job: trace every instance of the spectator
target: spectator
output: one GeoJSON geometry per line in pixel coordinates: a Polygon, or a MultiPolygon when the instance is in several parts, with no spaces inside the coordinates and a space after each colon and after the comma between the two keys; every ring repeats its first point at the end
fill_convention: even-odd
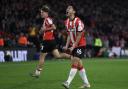
{"type": "Polygon", "coordinates": [[[21,33],[18,39],[18,45],[21,47],[28,47],[26,46],[30,43],[29,42],[27,38],[27,36],[26,36],[22,33],[21,33]]]}
{"type": "Polygon", "coordinates": [[[38,52],[39,50],[40,52],[40,43],[38,34],[39,30],[35,27],[34,26],[30,26],[28,30],[29,31],[28,35],[30,35],[28,37],[30,44],[32,47],[36,47],[38,52]]]}
{"type": "Polygon", "coordinates": [[[87,42],[86,47],[86,56],[88,57],[92,57],[93,55],[93,47],[92,49],[93,42],[94,38],[93,40],[93,35],[89,32],[88,32],[85,38],[86,38],[86,44],[87,42]]]}
{"type": "Polygon", "coordinates": [[[96,34],[94,40],[94,56],[97,56],[99,52],[103,45],[101,38],[100,39],[99,34],[96,34]]]}
{"type": "Polygon", "coordinates": [[[4,43],[5,45],[4,40],[4,39],[0,34],[0,47],[4,47],[4,43]]]}
{"type": "Polygon", "coordinates": [[[109,41],[107,37],[105,36],[102,38],[103,42],[103,46],[99,51],[97,55],[99,57],[103,56],[106,57],[108,56],[108,52],[107,52],[109,48],[109,41]]]}
{"type": "Polygon", "coordinates": [[[119,43],[117,42],[115,46],[113,46],[111,50],[109,52],[109,58],[114,58],[115,57],[119,58],[121,55],[121,47],[119,43]]]}
{"type": "MultiPolygon", "coordinates": [[[[81,0],[80,2],[77,0],[67,0],[63,0],[60,2],[59,2],[56,0],[31,0],[31,2],[28,0],[13,0],[15,1],[9,0],[1,0],[0,3],[0,34],[3,34],[4,32],[4,36],[7,35],[4,38],[5,42],[5,44],[11,42],[13,39],[13,45],[16,45],[16,40],[17,38],[15,34],[19,35],[21,32],[28,35],[31,42],[31,43],[35,45],[31,47],[34,47],[36,44],[36,46],[39,50],[39,46],[37,42],[36,42],[39,35],[34,36],[34,39],[31,34],[31,37],[27,30],[29,26],[30,27],[33,26],[33,28],[37,28],[38,25],[38,29],[41,27],[42,23],[42,19],[40,18],[39,9],[43,4],[50,4],[48,5],[52,7],[52,9],[51,13],[53,13],[55,17],[55,21],[58,28],[60,30],[64,29],[64,27],[62,24],[65,18],[65,8],[67,4],[74,4],[78,10],[78,15],[83,19],[87,26],[85,27],[89,28],[91,28],[86,30],[87,34],[89,30],[92,34],[98,32],[102,35],[105,36],[107,36],[109,42],[109,46],[109,47],[113,47],[115,43],[115,36],[120,36],[124,39],[125,43],[124,48],[128,47],[128,9],[127,0],[124,0],[123,2],[120,0],[113,0],[115,1],[109,0],[101,0],[97,1],[93,0],[81,0]],[[14,37],[10,38],[7,34],[9,34],[14,37]],[[59,8],[62,7],[64,8],[59,8]]],[[[90,44],[88,40],[86,45],[90,44]]],[[[67,35],[63,35],[65,39],[67,35]]],[[[32,34],[35,34],[33,31],[32,32],[32,34]]],[[[9,46],[11,45],[6,45],[6,47],[9,46]]],[[[104,43],[107,45],[108,43],[104,43]]],[[[122,44],[123,46],[123,41],[122,44]]]]}

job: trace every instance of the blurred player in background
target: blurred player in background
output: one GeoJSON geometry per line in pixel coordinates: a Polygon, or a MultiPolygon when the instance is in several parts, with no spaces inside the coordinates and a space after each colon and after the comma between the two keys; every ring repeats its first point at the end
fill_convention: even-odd
{"type": "Polygon", "coordinates": [[[71,58],[72,62],[71,68],[68,79],[62,84],[66,89],[69,89],[69,86],[75,76],[77,72],[78,70],[80,75],[80,76],[82,79],[84,84],[79,88],[90,88],[90,85],[87,78],[85,70],[82,63],[81,58],[83,57],[86,43],[84,33],[84,25],[82,21],[81,22],[80,18],[76,17],[75,14],[75,10],[73,6],[71,5],[67,7],[66,14],[68,18],[65,22],[65,24],[67,31],[68,35],[66,44],[65,49],[65,50],[70,49],[70,50],[72,54],[71,58]]]}
{"type": "Polygon", "coordinates": [[[40,31],[41,34],[42,32],[42,37],[43,41],[42,45],[41,50],[39,61],[39,63],[35,71],[32,75],[34,77],[39,77],[41,70],[42,72],[42,66],[43,68],[45,58],[47,54],[47,53],[51,52],[55,58],[70,58],[71,56],[65,53],[59,53],[58,49],[56,48],[56,44],[54,35],[53,33],[56,29],[56,27],[54,23],[53,22],[52,18],[50,17],[49,16],[49,12],[50,10],[48,6],[46,5],[45,5],[41,8],[40,12],[41,10],[40,14],[41,12],[41,17],[44,18],[44,21],[40,31]]]}

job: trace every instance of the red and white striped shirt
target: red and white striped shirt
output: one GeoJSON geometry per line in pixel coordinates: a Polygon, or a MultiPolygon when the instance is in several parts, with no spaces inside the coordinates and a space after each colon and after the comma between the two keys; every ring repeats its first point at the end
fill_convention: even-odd
{"type": "Polygon", "coordinates": [[[70,45],[73,45],[76,40],[77,36],[77,32],[82,32],[81,38],[79,42],[77,47],[81,46],[85,46],[86,44],[85,35],[83,31],[84,29],[84,25],[82,21],[81,22],[80,18],[76,17],[72,20],[67,19],[65,22],[66,29],[68,33],[68,34],[70,37],[70,45]]]}
{"type": "MultiPolygon", "coordinates": [[[[48,30],[50,31],[45,31],[43,34],[43,40],[54,40],[54,36],[53,32],[55,31],[51,30],[48,30]]],[[[42,28],[45,29],[49,28],[53,25],[53,21],[50,17],[46,17],[48,18],[45,18],[43,23],[42,28]]]]}

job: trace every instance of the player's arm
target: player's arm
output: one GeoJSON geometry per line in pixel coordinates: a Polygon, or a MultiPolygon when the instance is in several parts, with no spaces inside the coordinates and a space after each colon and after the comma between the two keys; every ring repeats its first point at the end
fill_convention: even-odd
{"type": "Polygon", "coordinates": [[[65,47],[68,48],[70,43],[70,36],[68,34],[66,45],[65,47]]]}
{"type": "Polygon", "coordinates": [[[80,40],[82,35],[82,30],[81,32],[77,32],[77,35],[76,40],[73,45],[73,48],[75,48],[78,44],[80,40]]]}
{"type": "Polygon", "coordinates": [[[73,51],[73,50],[78,44],[81,38],[82,32],[77,32],[77,35],[76,40],[72,46],[73,47],[68,48],[71,50],[69,51],[73,51]]]}
{"type": "Polygon", "coordinates": [[[83,32],[84,26],[82,22],[80,20],[78,23],[78,28],[77,33],[76,40],[71,48],[72,51],[76,46],[78,46],[78,44],[81,38],[83,32]]]}
{"type": "Polygon", "coordinates": [[[52,27],[46,28],[41,27],[41,30],[38,32],[41,34],[44,32],[52,30],[56,30],[56,26],[53,24],[50,26],[52,27]]]}
{"type": "Polygon", "coordinates": [[[52,24],[50,27],[45,29],[44,31],[56,30],[56,28],[55,24],[52,24]]]}
{"type": "Polygon", "coordinates": [[[55,24],[54,24],[52,19],[48,18],[47,21],[48,22],[50,26],[44,29],[46,30],[43,31],[47,31],[56,30],[56,28],[55,24]]]}

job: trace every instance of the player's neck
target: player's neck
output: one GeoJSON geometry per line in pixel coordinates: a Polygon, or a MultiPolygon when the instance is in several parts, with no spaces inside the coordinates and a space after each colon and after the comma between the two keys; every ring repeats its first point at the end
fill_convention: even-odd
{"type": "Polygon", "coordinates": [[[72,15],[68,18],[71,20],[74,20],[75,16],[76,15],[72,15]]]}
{"type": "Polygon", "coordinates": [[[45,17],[45,19],[49,17],[47,14],[45,17]]]}

